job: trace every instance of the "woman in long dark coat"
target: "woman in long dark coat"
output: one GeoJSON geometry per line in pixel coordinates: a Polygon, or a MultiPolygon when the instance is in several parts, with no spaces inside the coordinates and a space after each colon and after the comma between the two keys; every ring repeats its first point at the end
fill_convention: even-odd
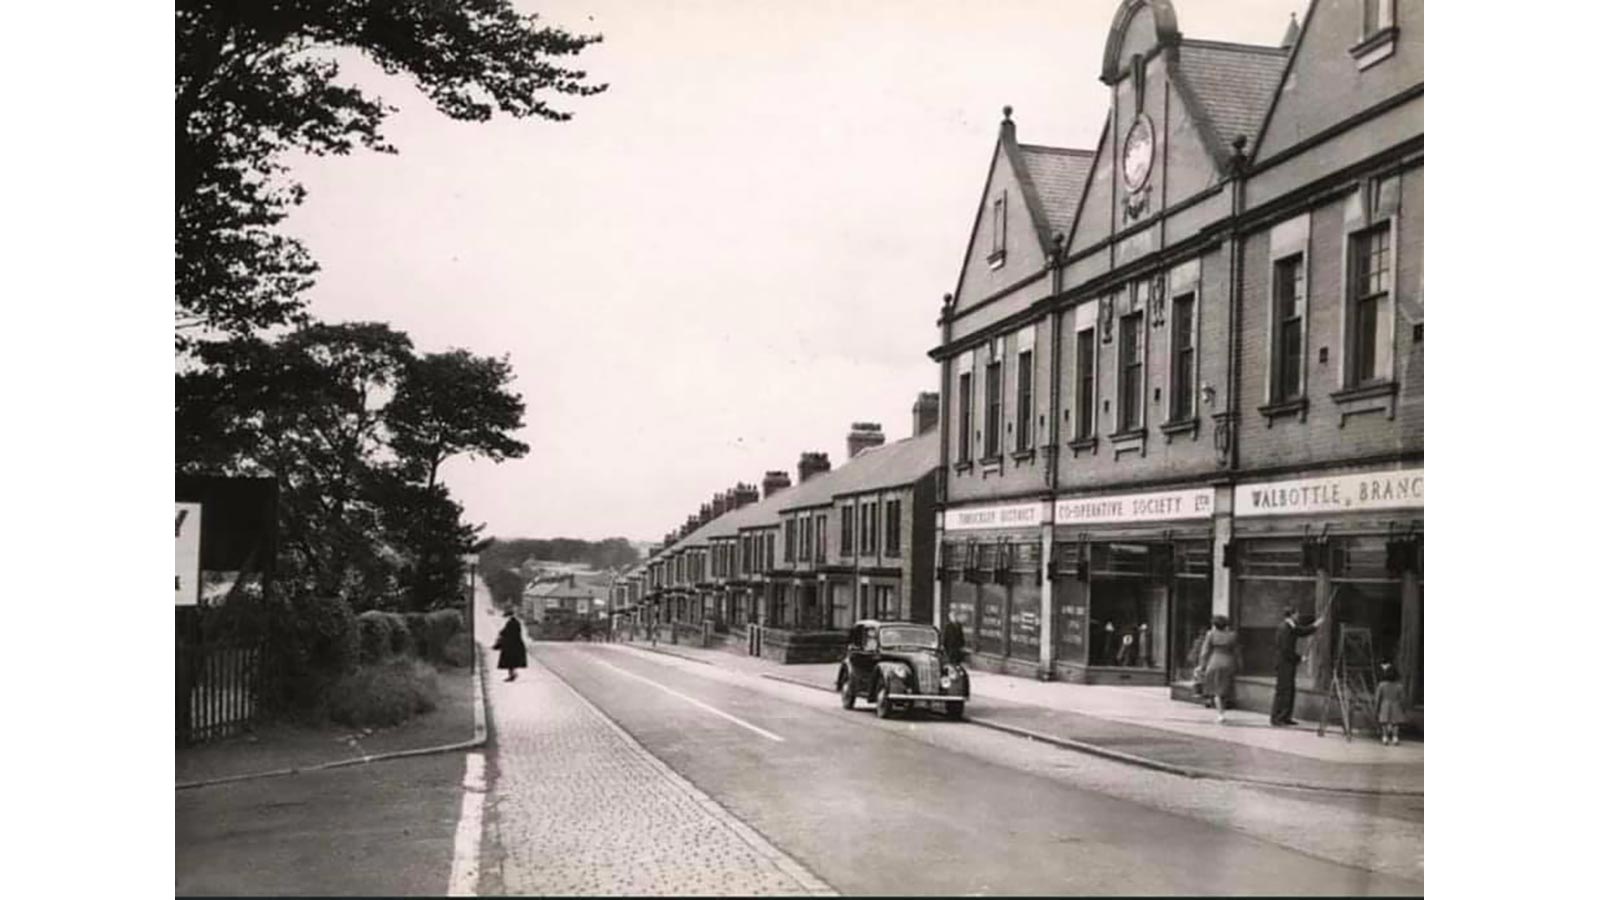
{"type": "Polygon", "coordinates": [[[515,681],[518,669],[527,666],[527,652],[523,637],[522,624],[513,610],[507,612],[507,620],[492,647],[500,651],[497,667],[509,671],[505,681],[515,681]]]}

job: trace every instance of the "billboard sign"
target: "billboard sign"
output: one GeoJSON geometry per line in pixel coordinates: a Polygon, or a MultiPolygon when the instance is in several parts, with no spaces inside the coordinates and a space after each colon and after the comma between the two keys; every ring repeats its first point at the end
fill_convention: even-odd
{"type": "Polygon", "coordinates": [[[194,606],[199,604],[200,594],[200,545],[202,505],[197,503],[178,502],[176,506],[175,523],[176,549],[175,600],[176,606],[194,606]]]}

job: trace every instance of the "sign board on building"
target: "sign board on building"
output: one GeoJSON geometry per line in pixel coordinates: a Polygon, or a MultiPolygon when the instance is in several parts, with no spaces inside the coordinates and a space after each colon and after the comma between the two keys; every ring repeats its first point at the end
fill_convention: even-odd
{"type": "Polygon", "coordinates": [[[1280,515],[1297,515],[1423,508],[1423,468],[1278,481],[1251,485],[1240,485],[1235,488],[1235,517],[1258,517],[1280,515]]]}
{"type": "Polygon", "coordinates": [[[944,511],[944,530],[949,531],[1008,528],[1038,527],[1044,520],[1045,504],[1038,502],[948,509],[944,511]]]}
{"type": "Polygon", "coordinates": [[[1057,500],[1054,511],[1056,525],[1073,525],[1122,522],[1160,521],[1211,517],[1213,513],[1213,488],[1194,489],[1057,500]]]}
{"type": "Polygon", "coordinates": [[[176,547],[175,604],[179,606],[198,606],[200,595],[200,563],[201,503],[176,503],[175,527],[176,547]]]}

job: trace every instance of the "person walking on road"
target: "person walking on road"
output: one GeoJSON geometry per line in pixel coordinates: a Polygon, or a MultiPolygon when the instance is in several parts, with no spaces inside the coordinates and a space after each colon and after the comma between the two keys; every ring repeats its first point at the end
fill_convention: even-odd
{"type": "Polygon", "coordinates": [[[507,620],[492,647],[500,651],[497,668],[509,671],[504,681],[514,681],[517,676],[517,670],[527,666],[527,651],[523,636],[522,624],[513,610],[507,610],[507,620]]]}
{"type": "Polygon", "coordinates": [[[1239,634],[1231,628],[1229,620],[1226,616],[1218,615],[1213,618],[1211,628],[1204,637],[1200,652],[1200,678],[1205,694],[1211,697],[1216,706],[1218,724],[1224,723],[1226,706],[1231,701],[1234,690],[1234,678],[1240,667],[1239,634]]]}
{"type": "Polygon", "coordinates": [[[1317,617],[1310,626],[1298,624],[1302,620],[1293,607],[1285,607],[1283,620],[1278,627],[1275,636],[1276,685],[1272,707],[1270,724],[1276,726],[1291,726],[1299,723],[1292,718],[1296,691],[1295,678],[1301,657],[1298,651],[1298,639],[1316,633],[1326,617],[1317,617]]]}

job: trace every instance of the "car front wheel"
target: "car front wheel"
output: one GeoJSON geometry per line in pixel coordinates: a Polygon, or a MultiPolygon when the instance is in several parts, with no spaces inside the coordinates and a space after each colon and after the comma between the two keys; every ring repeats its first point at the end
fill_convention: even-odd
{"type": "Polygon", "coordinates": [[[846,710],[853,710],[857,697],[852,679],[847,676],[843,680],[839,688],[842,707],[846,710]]]}
{"type": "Polygon", "coordinates": [[[879,719],[886,719],[890,717],[891,711],[889,697],[889,686],[888,679],[884,678],[880,683],[877,694],[876,705],[876,713],[879,719]]]}

